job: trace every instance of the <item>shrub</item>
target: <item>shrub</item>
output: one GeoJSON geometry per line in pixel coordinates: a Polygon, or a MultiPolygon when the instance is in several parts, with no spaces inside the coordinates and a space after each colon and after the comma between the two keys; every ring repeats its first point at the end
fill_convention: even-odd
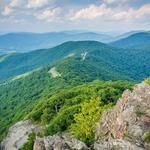
{"type": "Polygon", "coordinates": [[[124,131],[124,137],[129,137],[129,134],[127,130],[125,133],[124,131]]]}
{"type": "Polygon", "coordinates": [[[57,115],[51,122],[44,130],[44,134],[47,135],[52,135],[58,132],[62,132],[66,130],[68,127],[69,126],[70,126],[73,121],[74,117],[74,113],[75,115],[79,110],[79,105],[74,105],[76,106],[67,107],[69,108],[64,109],[57,114],[57,115]]]}
{"type": "Polygon", "coordinates": [[[149,131],[145,133],[144,136],[144,142],[149,143],[150,143],[150,131],[149,131]]]}
{"type": "Polygon", "coordinates": [[[135,112],[138,117],[140,117],[146,114],[145,113],[140,107],[141,106],[137,106],[136,111],[137,112],[135,112]]]}
{"type": "Polygon", "coordinates": [[[146,83],[150,85],[150,78],[149,78],[145,80],[146,83]]]}
{"type": "Polygon", "coordinates": [[[69,132],[77,138],[84,142],[88,144],[91,144],[94,140],[94,131],[96,127],[96,123],[100,118],[102,114],[105,109],[110,108],[110,105],[101,106],[100,103],[99,99],[98,98],[96,99],[91,99],[90,102],[84,102],[81,106],[81,112],[77,114],[76,113],[74,117],[75,123],[72,124],[69,129],[69,132]]]}

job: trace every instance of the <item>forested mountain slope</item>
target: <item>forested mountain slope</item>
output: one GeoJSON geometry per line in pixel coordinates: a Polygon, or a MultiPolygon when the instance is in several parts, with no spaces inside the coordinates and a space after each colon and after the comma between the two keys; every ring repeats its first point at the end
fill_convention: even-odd
{"type": "Polygon", "coordinates": [[[48,49],[37,50],[32,52],[26,53],[21,54],[19,53],[8,55],[1,56],[0,69],[0,79],[6,79],[17,75],[22,74],[33,69],[49,64],[52,64],[53,62],[60,61],[66,58],[71,56],[78,57],[85,57],[83,58],[84,60],[87,56],[92,59],[92,58],[97,57],[96,60],[99,61],[103,62],[105,67],[105,64],[113,65],[111,62],[113,58],[118,57],[119,57],[116,49],[106,45],[106,44],[101,43],[92,41],[85,41],[81,42],[67,42],[54,48],[48,49]]]}
{"type": "MultiPolygon", "coordinates": [[[[2,80],[14,77],[14,76],[22,74],[33,70],[34,69],[47,65],[54,65],[56,62],[62,64],[62,61],[68,60],[70,58],[73,60],[75,60],[71,58],[75,58],[77,60],[81,60],[91,66],[93,66],[93,71],[95,67],[100,69],[100,70],[104,70],[109,72],[113,72],[114,74],[118,74],[118,79],[123,78],[120,76],[126,76],[126,78],[124,79],[142,80],[150,75],[150,51],[147,49],[143,50],[131,49],[123,49],[110,46],[99,42],[91,41],[80,41],[78,42],[67,42],[65,43],[50,49],[44,49],[21,54],[17,53],[16,54],[4,55],[0,57],[1,61],[0,62],[0,79],[2,80]]],[[[71,62],[71,59],[68,63],[79,63],[79,61],[75,61],[71,62]]],[[[97,73],[103,74],[103,72],[101,71],[100,73],[97,69],[97,73]]],[[[65,64],[68,66],[70,65],[65,64]]],[[[91,72],[86,71],[89,73],[91,72]]]]}
{"type": "MultiPolygon", "coordinates": [[[[77,68],[72,72],[66,68],[66,70],[60,66],[60,68],[56,64],[56,68],[59,73],[62,73],[61,74],[60,78],[59,76],[54,78],[51,73],[49,73],[50,68],[48,67],[43,68],[38,70],[36,70],[25,76],[16,77],[9,81],[0,85],[0,104],[1,102],[0,109],[0,127],[1,139],[4,135],[7,128],[12,124],[19,120],[24,118],[36,105],[35,104],[40,100],[45,106],[45,100],[47,100],[52,96],[56,96],[59,104],[59,97],[58,91],[64,95],[60,96],[61,97],[66,99],[70,97],[71,95],[72,99],[76,94],[78,95],[82,94],[82,90],[81,92],[77,91],[80,90],[82,86],[76,89],[79,89],[75,92],[76,88],[72,89],[73,96],[72,94],[69,96],[69,89],[75,86],[80,85],[84,83],[85,84],[83,87],[87,87],[88,82],[92,81],[95,79],[101,79],[101,75],[97,75],[92,72],[91,73],[86,75],[86,72],[80,73],[83,72],[78,69],[78,67],[74,67],[72,68],[77,68]],[[61,69],[65,71],[64,72],[61,72],[61,69]],[[93,76],[90,75],[93,74],[93,76]],[[77,71],[79,72],[74,72],[77,71]]],[[[119,82],[107,82],[106,85],[109,84],[109,87],[114,86],[112,90],[112,96],[117,97],[113,94],[117,93],[119,94],[126,88],[131,87],[132,84],[131,84],[127,82],[121,82],[117,81],[119,82]],[[114,90],[116,87],[119,91],[114,90]]],[[[107,93],[109,98],[109,92],[110,88],[104,84],[106,83],[102,81],[103,82],[95,82],[90,85],[89,90],[94,87],[98,86],[106,88],[106,93],[102,89],[103,97],[107,93]]],[[[35,121],[38,120],[38,119],[35,114],[35,121]]],[[[92,98],[93,93],[90,93],[93,91],[89,92],[92,98]]],[[[36,110],[38,111],[34,113],[38,113],[40,111],[36,110]]],[[[85,89],[86,94],[88,94],[86,91],[85,89]]],[[[112,99],[111,96],[110,99],[112,99]]],[[[111,95],[111,90],[110,93],[111,95]]],[[[81,100],[82,101],[85,99],[81,100]]],[[[78,99],[77,102],[78,104],[78,99]]]]}
{"type": "MultiPolygon", "coordinates": [[[[47,99],[46,97],[57,94],[58,91],[66,88],[70,88],[79,85],[87,83],[97,79],[102,80],[116,80],[120,79],[125,80],[131,80],[128,76],[124,75],[124,73],[120,71],[118,67],[110,63],[111,58],[115,57],[116,53],[115,49],[108,46],[98,42],[94,42],[88,41],[86,42],[68,42],[58,46],[52,49],[48,49],[44,50],[34,51],[30,53],[18,54],[14,54],[1,56],[1,78],[10,75],[9,70],[12,74],[12,78],[0,84],[0,100],[1,104],[0,109],[0,127],[1,139],[4,135],[7,128],[12,124],[21,119],[31,111],[36,102],[37,102],[41,99],[47,99]],[[18,74],[18,70],[26,73],[19,75],[15,76],[15,74],[18,74]],[[48,66],[41,67],[46,64],[48,66]],[[30,72],[26,72],[29,68],[30,72]],[[104,59],[102,56],[105,56],[105,61],[104,59]]],[[[124,83],[120,86],[127,86],[124,83]]]]}

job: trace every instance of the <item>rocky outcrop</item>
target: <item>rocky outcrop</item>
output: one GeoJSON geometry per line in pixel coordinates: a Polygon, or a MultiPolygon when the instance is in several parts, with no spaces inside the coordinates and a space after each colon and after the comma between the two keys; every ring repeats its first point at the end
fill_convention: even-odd
{"type": "Polygon", "coordinates": [[[41,129],[41,127],[37,125],[33,125],[30,120],[25,120],[27,121],[21,121],[19,122],[14,125],[9,129],[8,134],[7,136],[1,144],[0,149],[3,150],[18,150],[25,142],[26,144],[27,138],[28,140],[28,135],[33,132],[39,132],[41,129]]]}
{"type": "Polygon", "coordinates": [[[147,84],[143,82],[143,83],[136,85],[133,91],[126,90],[123,94],[121,99],[117,102],[116,106],[111,110],[106,111],[103,115],[101,121],[97,124],[96,135],[97,140],[94,144],[94,149],[97,150],[150,150],[150,143],[148,135],[150,136],[150,86],[147,84]]]}
{"type": "Polygon", "coordinates": [[[76,139],[71,137],[71,136],[67,134],[63,134],[61,135],[57,135],[49,136],[41,138],[37,138],[34,144],[34,149],[32,150],[86,150],[88,149],[86,145],[82,142],[76,139]]]}

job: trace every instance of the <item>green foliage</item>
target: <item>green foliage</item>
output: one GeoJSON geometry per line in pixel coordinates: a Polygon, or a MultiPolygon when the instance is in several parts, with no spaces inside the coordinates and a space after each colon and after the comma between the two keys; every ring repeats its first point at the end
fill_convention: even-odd
{"type": "Polygon", "coordinates": [[[137,109],[136,112],[135,112],[138,117],[140,117],[146,114],[145,113],[143,110],[139,109],[137,109]]]}
{"type": "Polygon", "coordinates": [[[125,132],[124,133],[124,137],[127,137],[128,139],[129,135],[128,131],[127,131],[125,132]]]}
{"type": "MultiPolygon", "coordinates": [[[[24,118],[32,109],[35,103],[40,99],[45,99],[45,97],[53,95],[55,93],[61,89],[65,88],[70,87],[69,83],[65,82],[63,78],[59,78],[55,80],[49,76],[48,72],[48,68],[44,68],[34,72],[28,76],[27,77],[12,81],[7,82],[4,84],[0,84],[0,104],[1,102],[0,109],[0,142],[3,137],[4,137],[7,130],[11,125],[20,120],[24,118]]],[[[34,119],[38,119],[38,117],[42,114],[38,114],[38,110],[35,115],[33,117],[34,119]]]]}
{"type": "Polygon", "coordinates": [[[128,88],[130,89],[132,86],[133,85],[129,82],[123,81],[113,81],[115,82],[110,81],[104,82],[106,81],[96,81],[89,83],[74,87],[70,89],[61,90],[60,92],[44,99],[43,99],[37,103],[29,114],[28,117],[32,119],[35,122],[40,122],[44,125],[49,124],[50,121],[59,113],[63,110],[70,107],[70,106],[74,106],[83,103],[81,102],[89,101],[89,99],[99,97],[101,97],[101,103],[104,104],[108,104],[110,103],[115,104],[117,100],[121,95],[124,90],[128,88]],[[109,91],[108,89],[109,86],[109,91]]]}
{"type": "Polygon", "coordinates": [[[150,131],[149,131],[145,133],[144,136],[144,142],[149,143],[150,143],[150,131]]]}
{"type": "MultiPolygon", "coordinates": [[[[68,89],[62,90],[56,94],[53,95],[44,99],[43,99],[36,104],[32,110],[31,113],[28,114],[27,118],[31,118],[34,122],[37,122],[45,126],[44,133],[46,135],[52,135],[58,132],[66,132],[71,125],[75,123],[74,116],[75,116],[81,113],[81,109],[84,104],[87,104],[87,109],[85,112],[93,108],[93,109],[97,108],[94,113],[98,113],[96,119],[95,117],[95,121],[100,118],[101,114],[110,104],[114,105],[125,89],[133,87],[132,86],[132,84],[128,82],[124,81],[106,81],[108,82],[102,81],[93,81],[93,82],[86,84],[85,84],[68,89]],[[98,101],[97,99],[96,104],[92,101],[89,107],[88,109],[89,104],[91,99],[95,100],[99,97],[103,97],[98,101]],[[109,91],[108,89],[109,86],[109,91]],[[96,110],[98,109],[99,111],[96,110]],[[39,117],[34,117],[37,116],[39,117]]],[[[89,144],[92,140],[91,136],[93,135],[92,134],[90,130],[91,135],[88,135],[89,137],[80,140],[85,140],[89,144]]],[[[89,115],[87,112],[87,118],[92,116],[92,109],[89,113],[89,115]]],[[[95,124],[93,121],[93,126],[95,126],[95,124]]]]}
{"type": "MultiPolygon", "coordinates": [[[[150,63],[149,48],[144,50],[130,49],[124,49],[112,47],[109,45],[98,42],[92,41],[79,41],[77,42],[67,42],[65,43],[50,49],[44,49],[27,53],[19,54],[13,54],[8,56],[10,57],[4,56],[1,58],[0,67],[0,80],[5,80],[16,76],[33,70],[37,68],[42,67],[46,65],[54,65],[58,64],[58,67],[66,73],[71,72],[73,78],[79,79],[79,83],[82,78],[79,77],[84,77],[85,81],[91,79],[114,80],[122,79],[129,80],[133,80],[137,81],[142,80],[150,74],[149,63],[150,63]],[[82,53],[87,52],[86,60],[82,60],[82,53]],[[69,57],[70,54],[74,54],[73,56],[69,57]],[[88,79],[86,78],[88,75],[88,79]]],[[[68,75],[64,78],[71,78],[68,75]]]]}
{"type": "Polygon", "coordinates": [[[135,112],[138,117],[140,117],[146,114],[145,113],[143,110],[144,109],[141,109],[140,105],[137,105],[136,107],[136,111],[135,112]]]}
{"type": "Polygon", "coordinates": [[[112,43],[112,45],[117,47],[134,49],[139,50],[149,50],[150,46],[150,33],[148,32],[138,32],[140,33],[136,33],[129,36],[125,38],[119,39],[119,40],[112,43]]]}
{"type": "MultiPolygon", "coordinates": [[[[94,123],[98,118],[106,107],[110,104],[114,105],[125,89],[132,87],[133,83],[125,81],[115,81],[118,80],[140,80],[146,77],[150,73],[149,64],[150,61],[148,51],[125,50],[114,48],[102,43],[90,41],[86,41],[82,42],[68,42],[51,49],[40,50],[22,54],[13,54],[8,57],[1,56],[0,61],[0,80],[7,79],[23,73],[26,73],[26,74],[15,77],[0,84],[0,142],[6,134],[9,127],[16,122],[24,118],[29,119],[36,123],[39,123],[45,127],[44,131],[45,135],[51,135],[55,133],[68,131],[71,126],[72,132],[79,127],[76,122],[80,122],[80,117],[83,121],[83,126],[86,126],[85,130],[82,136],[76,133],[79,138],[89,144],[93,138],[94,124],[90,126],[88,119],[90,120],[93,112],[95,113],[94,123]],[[58,72],[61,73],[61,77],[53,78],[51,76],[48,72],[50,68],[55,66],[58,72]],[[81,55],[85,49],[87,54],[85,61],[82,59],[81,55]],[[101,98],[100,104],[96,101],[96,107],[92,100],[95,100],[99,97],[101,98]],[[49,67],[41,68],[34,70],[33,69],[50,64],[49,67]],[[74,56],[68,57],[68,55],[74,53],[74,56]],[[87,113],[84,117],[83,109],[87,113]],[[27,73],[28,71],[32,72],[27,73]]],[[[150,83],[149,78],[145,82],[150,83]]]]}
{"type": "Polygon", "coordinates": [[[147,78],[145,81],[146,83],[150,85],[150,78],[147,78]]]}
{"type": "MultiPolygon", "coordinates": [[[[96,78],[101,79],[103,75],[96,75],[96,73],[89,73],[91,74],[86,73],[86,68],[84,72],[84,67],[80,70],[77,64],[76,66],[76,61],[82,66],[83,63],[85,67],[87,65],[82,61],[78,61],[75,58],[73,65],[72,63],[67,69],[63,68],[63,63],[59,66],[57,63],[58,72],[61,72],[62,76],[58,78],[52,78],[48,72],[49,67],[47,67],[34,71],[28,75],[18,79],[6,81],[6,82],[0,85],[0,104],[1,102],[0,109],[0,140],[6,135],[6,131],[11,125],[25,117],[30,118],[35,122],[40,123],[44,125],[49,125],[52,120],[58,115],[59,111],[64,109],[66,107],[77,105],[85,101],[88,101],[92,96],[94,97],[98,96],[102,97],[102,102],[105,103],[110,102],[114,104],[124,89],[131,87],[131,83],[123,81],[113,82],[96,81],[92,83],[88,84],[88,82],[92,81],[96,78]],[[70,68],[74,68],[73,71],[66,70],[70,68]],[[84,83],[87,83],[82,86],[76,86],[84,83]]],[[[111,79],[112,76],[107,76],[104,80],[111,79]]],[[[92,67],[89,71],[89,72],[93,72],[92,67]]],[[[106,75],[110,73],[105,72],[106,75]]]]}
{"type": "MultiPolygon", "coordinates": [[[[5,80],[9,78],[14,77],[17,75],[19,75],[40,67],[42,67],[49,64],[52,65],[53,63],[60,62],[65,58],[66,59],[68,59],[67,56],[72,53],[75,53],[75,57],[82,59],[81,57],[81,53],[83,53],[83,50],[89,51],[98,51],[100,52],[102,57],[106,55],[107,57],[112,55],[115,58],[117,54],[114,53],[116,49],[109,46],[99,42],[91,41],[83,41],[81,42],[67,42],[65,43],[50,49],[45,49],[34,51],[27,53],[19,53],[13,54],[8,57],[1,62],[0,63],[0,80],[4,79],[5,80]],[[108,52],[110,54],[107,56],[108,52]]],[[[93,61],[95,58],[91,61],[93,62],[92,63],[103,67],[104,69],[106,63],[106,68],[111,65],[98,58],[94,63],[93,61]],[[101,64],[102,62],[103,64],[103,65],[101,64]]],[[[109,69],[113,71],[113,72],[117,72],[118,71],[110,67],[109,69]]],[[[110,58],[107,59],[110,61],[110,58]]],[[[79,65],[78,68],[79,70],[79,65]]],[[[90,59],[89,62],[90,63],[90,59]]]]}
{"type": "Polygon", "coordinates": [[[70,78],[72,78],[71,83],[77,83],[79,84],[84,82],[85,83],[98,79],[107,81],[108,80],[131,80],[131,78],[125,75],[122,71],[118,72],[117,69],[117,67],[111,67],[111,65],[109,65],[103,62],[102,60],[98,59],[98,60],[93,57],[85,59],[84,61],[79,57],[80,58],[72,57],[73,58],[68,58],[62,61],[59,61],[56,65],[58,72],[60,72],[63,76],[66,81],[70,81],[70,78]]]}
{"type": "Polygon", "coordinates": [[[57,115],[44,130],[45,135],[52,135],[59,132],[65,131],[68,127],[69,126],[73,123],[74,114],[78,113],[79,111],[79,106],[77,105],[73,106],[71,106],[67,108],[60,111],[57,115]]]}
{"type": "Polygon", "coordinates": [[[71,126],[69,128],[69,132],[77,138],[87,143],[88,144],[92,143],[94,140],[94,131],[96,127],[96,124],[100,118],[104,110],[110,108],[111,106],[112,105],[107,105],[101,106],[100,101],[98,98],[96,99],[92,99],[88,102],[84,102],[81,106],[81,112],[77,114],[75,114],[74,119],[75,123],[71,124],[71,126]]]}
{"type": "Polygon", "coordinates": [[[28,138],[28,141],[18,150],[33,150],[34,143],[35,137],[36,139],[36,134],[34,132],[30,134],[28,138]]]}

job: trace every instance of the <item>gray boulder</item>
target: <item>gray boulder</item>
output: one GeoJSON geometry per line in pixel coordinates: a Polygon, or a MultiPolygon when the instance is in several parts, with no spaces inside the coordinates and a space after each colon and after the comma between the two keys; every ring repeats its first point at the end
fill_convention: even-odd
{"type": "Polygon", "coordinates": [[[12,126],[9,130],[7,136],[2,142],[0,146],[0,149],[3,150],[18,150],[23,144],[27,142],[28,136],[30,133],[35,132],[35,133],[40,131],[41,129],[42,128],[38,125],[33,125],[31,121],[29,120],[24,120],[26,121],[21,121],[12,126]]]}
{"type": "Polygon", "coordinates": [[[88,148],[84,143],[74,138],[67,134],[63,134],[61,135],[57,135],[49,136],[41,138],[37,138],[34,144],[34,149],[32,150],[87,150],[88,148]]]}

